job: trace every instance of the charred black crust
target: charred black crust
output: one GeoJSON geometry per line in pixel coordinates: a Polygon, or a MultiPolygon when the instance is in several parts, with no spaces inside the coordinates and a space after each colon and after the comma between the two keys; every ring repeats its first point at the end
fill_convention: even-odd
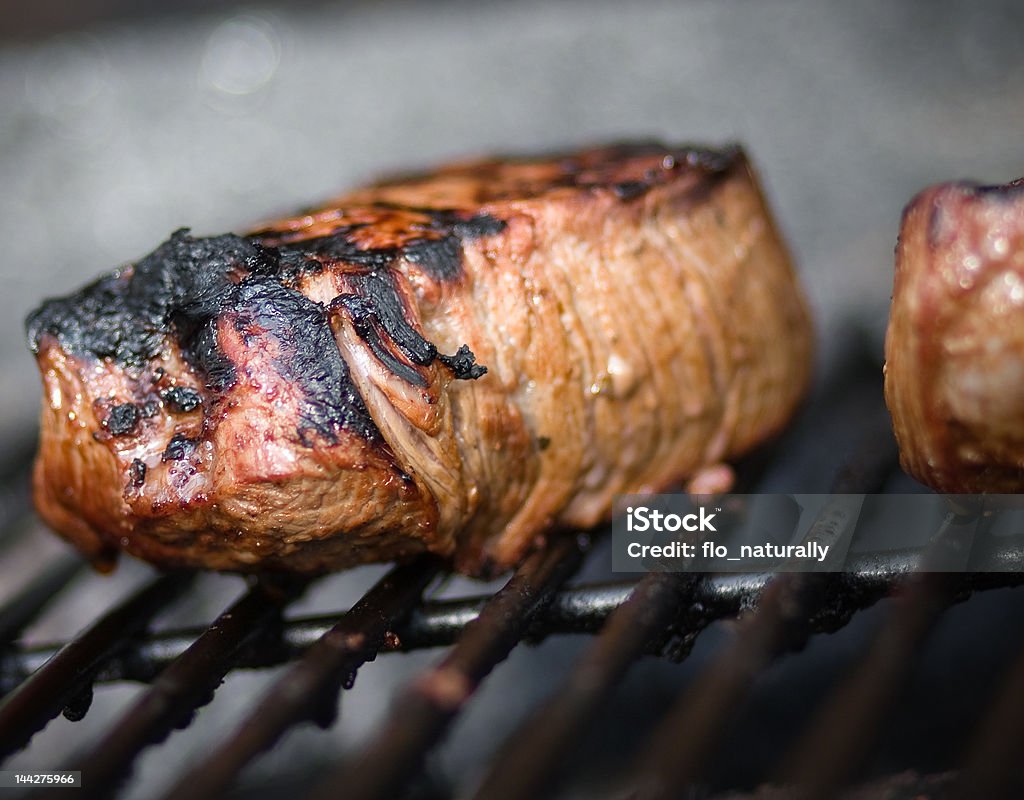
{"type": "Polygon", "coordinates": [[[626,181],[617,183],[612,186],[613,191],[619,199],[626,200],[633,199],[642,195],[650,188],[649,183],[642,181],[626,181]]]}
{"type": "Polygon", "coordinates": [[[439,355],[439,360],[451,369],[457,379],[475,380],[487,373],[487,368],[475,363],[475,355],[467,345],[461,345],[453,356],[439,355]]]}
{"type": "Polygon", "coordinates": [[[109,434],[116,436],[125,435],[135,432],[141,417],[140,409],[133,403],[115,405],[110,411],[103,424],[109,434]]]}
{"type": "MultiPolygon", "coordinates": [[[[511,196],[521,197],[524,190],[530,198],[551,189],[569,188],[597,192],[611,192],[621,201],[628,202],[641,197],[672,175],[684,171],[697,171],[712,185],[744,160],[742,147],[731,143],[720,147],[693,144],[671,145],[655,139],[613,143],[602,146],[566,151],[548,151],[530,155],[509,155],[474,163],[469,166],[479,177],[486,177],[488,171],[496,171],[510,165],[556,165],[556,173],[529,189],[517,185],[506,193],[501,191],[489,198],[496,199],[511,196]],[[641,159],[658,159],[660,166],[649,170],[638,179],[618,180],[609,177],[626,161],[641,159]]],[[[436,176],[435,172],[398,174],[377,185],[381,186],[428,181],[436,176]]]]}
{"type": "Polygon", "coordinates": [[[391,273],[378,271],[350,276],[350,280],[359,296],[365,300],[365,308],[370,311],[368,322],[377,327],[392,340],[395,344],[414,364],[423,365],[429,364],[436,357],[437,349],[433,344],[425,340],[408,322],[391,273]]]}
{"type": "Polygon", "coordinates": [[[216,341],[216,321],[233,286],[230,276],[235,271],[251,272],[264,268],[264,262],[276,259],[276,254],[252,241],[231,235],[199,239],[191,237],[186,230],[178,230],[171,238],[128,270],[121,270],[103,277],[71,296],[49,300],[29,316],[26,325],[30,345],[36,353],[44,334],[54,335],[65,350],[75,355],[108,358],[125,367],[140,368],[159,353],[165,337],[171,331],[179,341],[186,359],[205,376],[211,389],[220,390],[234,382],[234,365],[219,352],[216,341]]]}
{"type": "Polygon", "coordinates": [[[165,462],[182,460],[186,458],[194,452],[197,446],[197,440],[190,438],[185,433],[176,433],[170,440],[161,456],[161,460],[165,462]]]}
{"type": "Polygon", "coordinates": [[[138,489],[144,485],[147,472],[146,464],[138,458],[134,458],[129,467],[130,487],[138,489]]]}
{"type": "MultiPolygon", "coordinates": [[[[463,240],[472,240],[498,234],[505,230],[507,223],[503,220],[494,217],[488,214],[478,214],[466,220],[453,220],[452,225],[453,234],[463,240]]],[[[434,211],[435,216],[444,212],[434,211]]]]}
{"type": "Polygon", "coordinates": [[[187,413],[199,408],[202,404],[202,397],[197,391],[189,387],[181,386],[174,386],[161,393],[161,397],[172,412],[181,413],[187,413]]]}
{"type": "MultiPolygon", "coordinates": [[[[182,229],[133,268],[102,278],[75,295],[45,302],[26,322],[31,348],[37,352],[43,335],[54,335],[65,350],[79,357],[108,358],[126,368],[140,368],[158,355],[168,333],[176,339],[185,358],[215,394],[225,391],[237,382],[236,365],[223,351],[218,340],[218,322],[227,315],[234,316],[236,326],[257,325],[266,329],[266,335],[276,340],[280,354],[275,366],[301,388],[305,402],[300,411],[299,436],[305,442],[311,430],[334,442],[344,426],[371,440],[379,434],[354,386],[334,341],[323,307],[281,284],[303,270],[323,268],[303,253],[266,247],[253,239],[230,235],[196,239],[182,229]]],[[[197,397],[172,389],[163,396],[173,410],[191,410],[197,397]]],[[[107,424],[108,431],[129,430],[127,415],[122,414],[107,424]]],[[[173,440],[164,456],[173,460],[183,452],[181,443],[173,440]]]]}
{"type": "Polygon", "coordinates": [[[417,264],[429,274],[440,280],[449,281],[457,278],[461,271],[461,265],[462,243],[456,236],[446,236],[439,239],[421,239],[410,242],[403,249],[405,257],[409,262],[417,264]]]}
{"type": "Polygon", "coordinates": [[[393,354],[386,345],[382,337],[383,330],[378,309],[365,298],[355,294],[347,293],[338,296],[332,303],[332,311],[343,307],[348,313],[356,333],[370,348],[376,358],[394,374],[408,382],[421,387],[426,387],[426,381],[418,372],[393,354]]]}
{"type": "Polygon", "coordinates": [[[389,248],[367,248],[360,246],[353,234],[366,226],[359,224],[343,225],[327,236],[306,239],[297,244],[304,252],[323,258],[334,259],[373,270],[387,270],[401,257],[417,265],[433,278],[443,281],[457,280],[462,273],[462,243],[499,233],[508,226],[504,221],[487,214],[468,215],[452,210],[402,206],[382,202],[374,205],[378,208],[412,212],[428,217],[423,236],[410,239],[400,246],[389,248]]]}
{"type": "MultiPolygon", "coordinates": [[[[554,160],[560,164],[561,176],[552,181],[552,186],[573,188],[598,192],[611,191],[619,201],[628,202],[644,196],[651,189],[665,181],[666,177],[681,170],[695,170],[706,176],[696,191],[707,191],[743,159],[743,150],[737,145],[732,144],[717,148],[695,145],[670,146],[656,140],[618,143],[604,147],[570,153],[541,156],[540,160],[554,160]],[[640,179],[607,182],[600,177],[605,170],[631,158],[660,158],[660,166],[646,171],[640,179]]],[[[510,161],[535,161],[535,159],[504,159],[510,161]]]]}
{"type": "MultiPolygon", "coordinates": [[[[140,369],[159,354],[168,334],[176,340],[186,361],[216,396],[238,382],[237,366],[220,346],[218,324],[228,318],[246,343],[258,337],[273,342],[274,366],[282,378],[302,389],[297,432],[301,442],[312,447],[316,438],[335,443],[342,429],[371,441],[380,441],[380,435],[337,347],[330,325],[331,312],[291,287],[300,275],[324,269],[323,258],[340,259],[367,270],[348,276],[355,291],[336,300],[351,314],[357,331],[381,362],[401,378],[422,387],[426,382],[411,365],[424,366],[439,358],[459,377],[476,378],[486,370],[475,364],[468,349],[445,357],[409,323],[390,268],[404,250],[361,250],[341,232],[321,240],[280,247],[264,246],[255,237],[223,236],[195,239],[182,229],[132,268],[102,278],[75,295],[47,301],[26,321],[30,346],[37,353],[44,335],[55,336],[63,350],[80,357],[110,359],[126,369],[140,369]],[[389,344],[407,361],[395,356],[389,344]]],[[[438,212],[438,225],[466,237],[499,231],[505,224],[485,216],[463,219],[438,212]]],[[[451,278],[461,267],[461,244],[450,251],[411,248],[413,253],[430,253],[423,266],[451,278]]],[[[138,425],[140,410],[133,403],[114,408],[104,426],[113,436],[131,432],[138,425]]],[[[172,412],[189,412],[203,403],[199,393],[187,387],[172,387],[160,395],[172,412]]],[[[164,453],[165,461],[184,457],[183,442],[175,438],[164,453]]],[[[438,241],[457,241],[453,232],[438,241]]]]}
{"type": "Polygon", "coordinates": [[[984,196],[994,196],[1003,199],[1014,201],[1018,200],[1024,193],[1024,177],[1009,182],[1005,184],[965,184],[970,187],[978,194],[984,196]]]}
{"type": "Polygon", "coordinates": [[[462,252],[463,242],[497,234],[504,230],[508,223],[487,214],[480,214],[465,219],[454,212],[442,209],[416,209],[432,218],[431,227],[441,233],[440,238],[426,238],[410,241],[401,250],[401,254],[409,261],[418,265],[438,280],[452,280],[458,278],[462,271],[462,252]]]}
{"type": "Polygon", "coordinates": [[[313,256],[334,260],[371,269],[387,269],[394,261],[398,252],[397,248],[362,248],[352,236],[354,232],[365,226],[359,225],[347,225],[339,228],[330,235],[301,240],[300,245],[303,251],[313,256]]]}
{"type": "Polygon", "coordinates": [[[441,355],[435,345],[424,338],[408,321],[391,272],[372,271],[367,273],[350,275],[348,279],[355,291],[339,295],[332,304],[333,308],[343,307],[352,321],[354,330],[369,347],[379,361],[395,374],[410,383],[422,387],[427,385],[421,374],[394,354],[387,346],[386,339],[413,365],[426,366],[438,360],[450,368],[457,379],[476,379],[486,373],[486,368],[476,364],[472,351],[465,344],[452,356],[441,355]]]}
{"type": "Polygon", "coordinates": [[[368,440],[376,440],[380,434],[351,378],[348,366],[342,357],[333,336],[326,309],[295,290],[282,285],[272,278],[255,277],[241,282],[231,306],[236,330],[245,338],[253,336],[272,341],[276,352],[274,367],[285,380],[302,388],[303,400],[299,413],[298,434],[303,443],[312,446],[311,434],[316,434],[331,442],[337,442],[337,433],[343,429],[354,432],[368,440]]]}

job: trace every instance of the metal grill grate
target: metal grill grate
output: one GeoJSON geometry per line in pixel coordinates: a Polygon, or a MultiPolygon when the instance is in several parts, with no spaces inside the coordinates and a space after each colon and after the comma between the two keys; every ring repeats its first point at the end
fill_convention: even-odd
{"type": "MultiPolygon", "coordinates": [[[[0,757],[7,759],[60,712],[75,719],[87,713],[94,683],[130,680],[149,684],[98,740],[55,767],[84,770],[85,796],[111,796],[128,779],[139,754],[189,723],[232,669],[289,664],[239,725],[170,789],[167,798],[220,797],[245,766],[304,720],[329,727],[337,714],[339,692],[350,686],[356,671],[381,652],[448,646],[447,654],[403,689],[378,731],[339,764],[315,796],[359,798],[399,798],[482,682],[519,643],[567,633],[593,634],[593,640],[547,702],[507,736],[506,743],[469,795],[488,800],[552,796],[558,791],[564,766],[580,736],[636,660],[649,653],[682,660],[698,635],[712,622],[739,616],[737,635],[688,683],[648,739],[616,797],[659,798],[699,794],[706,766],[755,681],[780,656],[801,649],[814,634],[840,629],[858,612],[886,596],[897,596],[872,645],[793,743],[789,754],[765,780],[788,787],[778,796],[758,791],[754,796],[832,797],[853,779],[873,746],[900,691],[911,679],[924,641],[946,608],[978,591],[1021,582],[1018,573],[915,573],[912,554],[897,551],[857,563],[844,575],[684,575],[653,573],[639,581],[566,586],[586,556],[587,537],[563,536],[525,561],[496,595],[424,602],[423,593],[442,573],[443,566],[429,556],[391,570],[345,614],[286,618],[286,610],[309,582],[277,577],[257,581],[209,627],[147,633],[153,616],[175,602],[194,581],[187,573],[156,577],[64,645],[22,647],[17,639],[54,596],[71,588],[82,562],[66,557],[47,565],[0,613],[0,757]]],[[[1024,654],[1008,671],[962,757],[939,775],[897,775],[864,788],[865,796],[907,797],[1008,796],[1020,787],[1024,740],[1024,654]]],[[[862,450],[842,467],[832,487],[838,492],[875,492],[895,469],[895,452],[875,393],[871,413],[863,417],[862,450]]],[[[3,519],[11,521],[28,508],[15,473],[3,495],[3,519]]],[[[1019,546],[1009,542],[1005,558],[1020,558],[1019,546]]]]}

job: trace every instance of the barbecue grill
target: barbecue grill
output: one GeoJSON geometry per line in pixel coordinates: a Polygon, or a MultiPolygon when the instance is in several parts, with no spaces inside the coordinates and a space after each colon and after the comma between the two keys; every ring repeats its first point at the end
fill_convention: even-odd
{"type": "Polygon", "coordinates": [[[739,466],[744,492],[923,491],[900,473],[881,393],[880,355],[899,209],[922,186],[960,176],[1001,182],[1020,174],[1020,3],[825,4],[796,0],[754,4],[574,3],[276,3],[175,4],[42,2],[7,14],[0,35],[0,225],[4,242],[0,329],[0,769],[82,769],[85,787],[60,796],[268,798],[282,795],[405,798],[753,798],[835,796],[910,798],[1021,796],[1024,735],[1024,592],[1017,572],[920,575],[905,551],[856,560],[840,575],[612,574],[607,531],[567,534],[494,585],[451,578],[433,561],[360,569],[312,582],[153,572],[128,558],[113,577],[98,577],[32,521],[25,478],[36,440],[12,438],[36,410],[39,380],[21,338],[21,319],[35,303],[146,251],[183,223],[209,234],[235,230],[388,172],[475,153],[558,149],[626,134],[748,144],[814,305],[822,365],[815,393],[783,438],[739,466]],[[77,20],[103,12],[121,19],[78,30],[77,20]]]}
{"type": "MultiPolygon", "coordinates": [[[[734,632],[679,683],[677,696],[650,729],[627,729],[634,754],[605,791],[603,797],[752,796],[834,797],[843,788],[859,784],[864,797],[1011,796],[1023,786],[1024,657],[1010,665],[986,691],[947,758],[923,771],[917,763],[891,764],[881,752],[888,773],[878,774],[878,753],[902,693],[913,691],[928,639],[956,603],[971,606],[985,591],[1021,583],[1021,573],[919,573],[911,553],[898,551],[853,561],[848,573],[767,575],[650,573],[642,578],[594,582],[577,576],[589,560],[608,558],[601,532],[553,538],[545,548],[535,551],[496,592],[435,599],[427,593],[443,575],[444,566],[429,556],[391,568],[356,603],[333,614],[291,615],[289,609],[310,582],[273,576],[252,583],[210,626],[178,626],[152,630],[153,618],[179,603],[197,576],[181,572],[155,575],[128,596],[117,599],[71,641],[23,646],[18,637],[53,599],[76,591],[75,579],[84,566],[75,556],[60,555],[36,568],[36,575],[0,609],[0,754],[10,764],[17,765],[17,752],[61,713],[70,720],[86,719],[96,686],[129,681],[146,685],[117,711],[114,719],[81,740],[84,747],[55,755],[53,767],[82,770],[84,796],[110,796],[132,788],[133,763],[171,735],[184,736],[199,709],[215,714],[220,695],[232,691],[230,682],[218,689],[231,671],[284,665],[263,694],[251,698],[244,717],[162,790],[166,798],[222,797],[247,766],[284,737],[292,728],[311,722],[327,728],[346,710],[343,695],[388,652],[431,648],[439,651],[432,664],[391,690],[391,704],[377,730],[311,777],[305,787],[313,798],[460,797],[496,799],[558,796],[572,778],[571,769],[581,739],[636,661],[653,657],[682,662],[714,621],[731,620],[734,632]],[[439,787],[420,778],[430,754],[473,701],[474,692],[514,649],[544,638],[583,633],[592,639],[565,673],[552,679],[548,700],[502,731],[505,743],[462,785],[439,787]],[[803,654],[789,655],[857,620],[861,612],[887,597],[864,652],[856,654],[849,669],[833,676],[812,710],[779,740],[772,767],[752,780],[724,780],[716,764],[736,739],[733,729],[755,684],[781,659],[798,664],[803,654]]],[[[792,430],[779,442],[740,465],[740,479],[751,490],[777,490],[780,474],[821,470],[832,457],[833,492],[873,492],[907,485],[898,470],[876,367],[856,354],[838,364],[792,430]],[[834,450],[838,431],[849,445],[834,450]]],[[[9,470],[4,484],[4,521],[8,530],[27,509],[24,460],[9,470]]],[[[927,697],[914,711],[941,731],[948,698],[927,697]]],[[[947,692],[978,694],[953,680],[947,692]]],[[[1020,555],[1013,543],[1002,545],[1010,562],[1020,555]]],[[[1021,633],[1012,623],[1002,626],[1006,639],[1021,633]]]]}

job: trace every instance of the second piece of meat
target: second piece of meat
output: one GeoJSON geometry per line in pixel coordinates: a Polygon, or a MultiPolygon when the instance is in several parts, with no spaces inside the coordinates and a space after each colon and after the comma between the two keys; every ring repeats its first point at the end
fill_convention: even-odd
{"type": "Polygon", "coordinates": [[[1012,493],[1024,490],[1024,181],[998,186],[984,186],[962,182],[942,184],[921,192],[905,209],[896,255],[896,274],[886,345],[885,391],[904,468],[919,480],[937,490],[950,493],[1012,493]]]}

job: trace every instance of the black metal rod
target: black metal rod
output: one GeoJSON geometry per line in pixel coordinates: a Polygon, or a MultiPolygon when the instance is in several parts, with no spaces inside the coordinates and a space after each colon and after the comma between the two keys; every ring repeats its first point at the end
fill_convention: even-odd
{"type": "Polygon", "coordinates": [[[552,597],[555,591],[578,567],[582,555],[574,537],[560,537],[545,548],[528,557],[505,586],[489,601],[475,620],[467,626],[456,644],[437,666],[423,673],[400,694],[384,724],[356,756],[343,762],[340,769],[323,785],[317,796],[332,798],[342,791],[347,800],[393,799],[419,769],[426,753],[445,733],[450,723],[468,702],[481,682],[508,654],[526,633],[531,619],[552,597]]]}
{"type": "MultiPolygon", "coordinates": [[[[531,641],[553,634],[592,633],[601,627],[608,615],[626,599],[635,586],[635,580],[570,588],[558,593],[547,607],[539,612],[527,631],[531,641]]],[[[422,603],[405,619],[396,624],[393,637],[381,648],[381,652],[408,651],[446,646],[454,643],[467,625],[477,618],[491,596],[480,596],[422,603]]],[[[96,676],[96,682],[134,681],[149,682],[164,668],[183,653],[206,630],[198,626],[156,633],[130,645],[125,651],[109,660],[96,676]]],[[[275,666],[301,654],[330,630],[339,617],[336,613],[314,615],[293,619],[283,624],[279,646],[243,652],[236,667],[247,668],[275,666]]],[[[50,658],[62,645],[44,644],[22,652],[13,652],[0,659],[0,688],[20,681],[50,658]]],[[[746,582],[708,592],[733,604],[740,603],[746,582]]]]}
{"type": "Polygon", "coordinates": [[[965,760],[965,766],[949,797],[965,800],[976,797],[1001,798],[1021,797],[1024,792],[1024,651],[1013,664],[973,739],[965,760]]]}
{"type": "MultiPolygon", "coordinates": [[[[814,608],[822,606],[829,585],[835,583],[833,574],[786,573],[771,581],[759,598],[756,611],[740,620],[730,646],[723,649],[680,696],[643,749],[635,773],[636,800],[669,800],[685,793],[684,788],[696,780],[756,677],[780,655],[803,644],[811,634],[810,621],[814,608]]],[[[851,536],[862,498],[840,494],[832,500],[809,531],[809,537],[834,539],[851,536]]]]}
{"type": "Polygon", "coordinates": [[[592,718],[630,665],[654,643],[664,641],[672,623],[680,617],[680,612],[692,603],[694,590],[699,577],[691,574],[651,573],[641,580],[626,602],[611,615],[605,628],[552,697],[514,731],[475,793],[476,799],[499,800],[514,797],[539,797],[548,789],[570,743],[592,718]]]}
{"type": "Polygon", "coordinates": [[[136,757],[148,746],[162,741],[177,727],[188,725],[197,709],[212,700],[214,692],[235,663],[238,654],[245,645],[277,621],[284,606],[299,596],[309,582],[302,579],[274,576],[261,579],[215,620],[185,652],[165,669],[97,743],[85,752],[69,760],[65,770],[87,770],[88,778],[83,788],[87,797],[108,797],[130,773],[136,757]]]}
{"type": "MultiPolygon", "coordinates": [[[[534,616],[525,638],[535,642],[551,635],[596,633],[637,586],[635,579],[570,587],[559,592],[534,616]]],[[[842,592],[850,595],[813,612],[810,618],[814,632],[835,630],[856,610],[869,606],[891,589],[892,583],[915,570],[918,552],[893,550],[881,555],[851,556],[847,566],[850,572],[836,576],[842,592]]],[[[455,642],[466,625],[476,619],[490,596],[479,596],[421,603],[395,630],[396,638],[387,642],[380,652],[403,652],[447,646],[455,642]]],[[[149,682],[181,654],[206,630],[202,627],[187,627],[134,638],[106,661],[94,678],[96,683],[127,681],[149,682]]],[[[702,611],[688,610],[687,619],[694,627],[679,630],[685,637],[715,620],[736,614],[740,609],[753,607],[773,573],[704,575],[694,589],[693,601],[702,611]]],[[[260,648],[246,648],[239,656],[236,668],[273,667],[299,656],[337,622],[337,614],[317,614],[284,621],[279,638],[260,648]]],[[[64,644],[50,643],[0,654],[0,692],[13,687],[51,658],[64,644]]],[[[1024,581],[1024,576],[1008,569],[1002,572],[978,573],[963,576],[962,591],[1015,586],[1024,581]]],[[[1024,563],[1024,549],[1020,543],[1007,541],[983,555],[989,564],[998,557],[1008,565],[1024,563]]],[[[644,654],[665,654],[659,643],[651,641],[644,654]]]]}
{"type": "Polygon", "coordinates": [[[192,800],[222,796],[237,773],[258,754],[269,748],[292,726],[306,720],[332,721],[337,709],[338,692],[343,684],[348,685],[358,668],[374,657],[399,619],[408,615],[439,570],[438,560],[423,558],[413,563],[393,568],[359,602],[309,648],[302,659],[289,668],[251,712],[231,737],[215,748],[193,769],[185,773],[165,797],[192,800]]]}
{"type": "Polygon", "coordinates": [[[37,671],[21,684],[0,703],[0,760],[5,759],[28,744],[32,737],[69,704],[90,691],[93,678],[103,662],[120,649],[135,635],[144,630],[154,616],[181,593],[191,582],[192,574],[172,573],[157,578],[119,604],[58,651],[37,671]]]}
{"type": "MultiPolygon", "coordinates": [[[[811,622],[815,610],[826,606],[826,597],[835,602],[837,579],[835,574],[786,573],[770,581],[758,599],[755,612],[741,619],[730,646],[724,648],[681,694],[641,752],[632,781],[637,798],[673,798],[685,793],[685,788],[697,780],[731,720],[759,674],[785,652],[802,646],[812,634],[811,622]]],[[[888,429],[888,417],[883,412],[874,416],[875,427],[884,424],[886,430],[876,430],[857,453],[845,463],[832,483],[832,496],[804,538],[828,543],[833,553],[847,550],[838,543],[850,543],[863,502],[863,493],[879,491],[896,464],[896,450],[888,429]]]]}
{"type": "MultiPolygon", "coordinates": [[[[845,800],[944,800],[950,797],[959,775],[954,772],[920,773],[910,769],[859,784],[838,796],[845,800]]],[[[794,787],[774,785],[759,787],[748,792],[727,791],[711,796],[708,800],[782,800],[800,796],[794,787]]],[[[988,795],[972,793],[966,796],[974,800],[981,798],[992,800],[988,795]]]]}
{"type": "Polygon", "coordinates": [[[83,559],[74,553],[56,558],[0,609],[0,650],[13,642],[22,632],[58,595],[85,566],[83,559]]]}
{"type": "MultiPolygon", "coordinates": [[[[829,798],[834,796],[865,758],[886,715],[906,682],[928,636],[941,613],[954,602],[961,576],[956,573],[940,572],[921,572],[910,576],[894,599],[894,607],[863,661],[818,712],[785,762],[778,782],[794,785],[797,798],[829,798]]],[[[959,549],[964,541],[972,541],[974,524],[950,512],[925,557],[924,569],[929,558],[943,552],[959,549]],[[960,536],[961,531],[970,531],[970,536],[960,536]]]]}

